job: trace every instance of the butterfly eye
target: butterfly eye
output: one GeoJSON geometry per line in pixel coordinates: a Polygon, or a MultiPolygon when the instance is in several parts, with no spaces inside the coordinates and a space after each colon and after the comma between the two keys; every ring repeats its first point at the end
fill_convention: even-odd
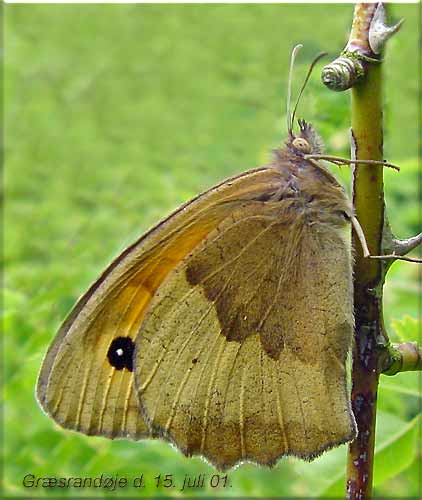
{"type": "Polygon", "coordinates": [[[301,152],[306,153],[311,153],[312,149],[310,145],[304,138],[298,137],[293,140],[292,144],[294,148],[301,152]]]}

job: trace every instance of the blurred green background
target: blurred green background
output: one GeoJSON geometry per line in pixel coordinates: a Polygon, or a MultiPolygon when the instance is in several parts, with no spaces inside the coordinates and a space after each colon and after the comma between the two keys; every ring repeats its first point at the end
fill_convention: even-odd
{"type": "MultiPolygon", "coordinates": [[[[6,495],[44,496],[191,495],[342,497],[344,488],[345,445],[308,464],[288,457],[269,470],[246,464],[229,473],[230,488],[195,490],[185,493],[154,486],[154,475],[172,474],[179,484],[185,474],[214,473],[200,458],[188,459],[166,444],[154,440],[137,443],[84,436],[58,428],[38,407],[33,391],[44,353],[59,325],[79,295],[88,287],[110,260],[152,224],[191,197],[228,176],[267,162],[268,152],[284,138],[287,65],[293,44],[304,43],[295,74],[295,95],[313,55],[324,49],[335,55],[345,46],[353,5],[5,5],[5,230],[4,327],[5,382],[4,485],[6,495]],[[143,472],[148,484],[142,491],[127,489],[117,493],[94,490],[24,489],[22,479],[28,472],[37,476],[92,476],[117,473],[132,479],[143,472]]],[[[402,166],[401,173],[386,172],[387,202],[393,229],[400,236],[410,236],[418,231],[417,96],[417,5],[396,5],[391,8],[394,19],[405,18],[403,29],[389,44],[385,65],[385,147],[387,159],[402,166]]],[[[418,439],[421,398],[416,372],[381,379],[375,471],[375,493],[380,496],[415,496],[420,493],[421,445],[418,439]]],[[[349,94],[329,92],[320,82],[317,69],[300,104],[299,115],[316,124],[331,154],[348,155],[349,94]]],[[[385,322],[393,340],[418,338],[418,266],[397,262],[389,273],[385,296],[385,322]]],[[[349,186],[350,169],[335,172],[349,186]]]]}

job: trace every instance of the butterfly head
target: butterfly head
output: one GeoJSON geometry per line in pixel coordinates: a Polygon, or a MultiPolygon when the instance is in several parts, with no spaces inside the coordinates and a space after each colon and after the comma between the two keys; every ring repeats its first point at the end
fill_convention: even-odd
{"type": "Polygon", "coordinates": [[[300,156],[308,154],[322,154],[324,146],[322,139],[313,126],[301,119],[298,120],[299,130],[299,134],[296,135],[291,132],[289,134],[289,138],[286,145],[292,152],[297,154],[300,156]]]}

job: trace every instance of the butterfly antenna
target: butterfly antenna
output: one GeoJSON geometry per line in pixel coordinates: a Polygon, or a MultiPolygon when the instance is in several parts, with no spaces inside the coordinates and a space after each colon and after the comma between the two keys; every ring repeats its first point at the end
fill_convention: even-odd
{"type": "Polygon", "coordinates": [[[291,118],[291,127],[290,132],[293,128],[294,120],[298,105],[305,88],[312,73],[313,69],[318,61],[323,57],[327,55],[327,52],[321,52],[321,53],[317,55],[311,64],[301,89],[297,98],[293,112],[291,118]]]}
{"type": "Polygon", "coordinates": [[[291,132],[292,134],[293,122],[292,118],[290,114],[291,95],[292,83],[293,69],[296,56],[298,52],[303,46],[302,44],[297,44],[293,49],[291,54],[289,74],[288,78],[287,99],[287,111],[286,109],[287,129],[290,135],[291,132]]]}

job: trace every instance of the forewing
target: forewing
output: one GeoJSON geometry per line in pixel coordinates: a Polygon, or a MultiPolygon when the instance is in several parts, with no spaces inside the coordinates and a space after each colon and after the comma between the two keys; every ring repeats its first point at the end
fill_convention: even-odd
{"type": "Polygon", "coordinates": [[[309,460],[327,449],[352,439],[356,432],[346,387],[346,357],[350,346],[353,326],[350,246],[345,230],[319,224],[307,224],[305,219],[292,211],[287,199],[285,205],[273,202],[249,204],[238,208],[208,235],[205,240],[173,270],[158,289],[142,324],[135,348],[135,382],[143,412],[154,434],[174,442],[186,455],[201,454],[219,468],[226,469],[245,459],[271,466],[280,456],[292,454],[309,460]]]}
{"type": "Polygon", "coordinates": [[[271,169],[264,168],[250,171],[222,183],[183,206],[122,253],[80,299],[62,326],[47,353],[38,379],[37,396],[42,408],[61,425],[84,433],[138,439],[149,434],[146,424],[141,414],[134,386],[133,359],[133,343],[152,296],[170,271],[238,205],[260,196],[270,196],[279,186],[279,174],[271,169]]]}

